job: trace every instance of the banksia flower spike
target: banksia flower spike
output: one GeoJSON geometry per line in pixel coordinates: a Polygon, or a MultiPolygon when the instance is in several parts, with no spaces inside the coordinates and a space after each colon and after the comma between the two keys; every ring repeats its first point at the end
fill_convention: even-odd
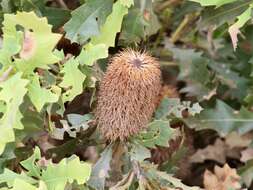
{"type": "Polygon", "coordinates": [[[113,58],[101,83],[98,98],[98,104],[95,113],[100,131],[105,138],[111,141],[114,141],[118,139],[125,140],[130,136],[136,134],[141,130],[145,128],[150,120],[155,109],[156,100],[160,90],[161,84],[161,73],[159,65],[155,58],[152,57],[145,53],[138,52],[130,49],[128,49],[119,53],[113,58]]]}

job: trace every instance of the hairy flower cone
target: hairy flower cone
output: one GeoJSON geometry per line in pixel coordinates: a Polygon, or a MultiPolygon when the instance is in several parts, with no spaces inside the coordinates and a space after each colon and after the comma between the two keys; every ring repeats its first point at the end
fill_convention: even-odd
{"type": "Polygon", "coordinates": [[[145,53],[138,52],[128,49],[118,54],[113,58],[101,83],[98,98],[98,104],[95,112],[99,128],[103,136],[107,139],[113,141],[118,140],[116,139],[125,140],[130,136],[138,133],[142,129],[146,127],[155,109],[156,100],[160,90],[161,84],[161,73],[159,65],[155,58],[152,57],[145,53]]]}

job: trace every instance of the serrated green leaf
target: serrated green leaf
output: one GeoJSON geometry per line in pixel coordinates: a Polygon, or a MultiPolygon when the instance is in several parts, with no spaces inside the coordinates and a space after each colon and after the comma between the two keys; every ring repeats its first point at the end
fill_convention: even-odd
{"type": "Polygon", "coordinates": [[[104,24],[101,28],[101,33],[97,36],[95,36],[91,38],[91,42],[85,46],[81,53],[77,58],[80,62],[82,64],[91,65],[97,60],[102,58],[106,58],[108,55],[108,48],[114,46],[116,34],[121,31],[121,26],[124,15],[126,15],[128,11],[128,7],[129,7],[133,4],[133,0],[124,0],[123,2],[119,1],[115,3],[114,3],[112,12],[107,18],[104,24]]]}
{"type": "Polygon", "coordinates": [[[115,2],[117,3],[114,3],[112,12],[107,18],[104,25],[102,26],[100,35],[91,38],[91,43],[95,45],[100,44],[104,44],[108,47],[114,47],[115,43],[115,38],[117,33],[120,32],[121,28],[122,21],[124,16],[128,13],[128,8],[119,1],[115,2]]]}
{"type": "Polygon", "coordinates": [[[63,79],[63,80],[59,85],[59,86],[65,88],[66,90],[67,91],[62,94],[63,103],[64,102],[73,100],[76,96],[82,93],[83,89],[83,83],[86,77],[79,69],[79,67],[78,69],[79,63],[77,59],[71,58],[71,59],[67,61],[64,65],[63,70],[62,68],[61,73],[64,74],[63,79]]]}
{"type": "Polygon", "coordinates": [[[144,20],[143,15],[140,10],[141,9],[135,8],[133,8],[129,10],[129,12],[124,19],[122,26],[121,39],[125,40],[127,44],[134,43],[138,43],[145,35],[145,26],[147,26],[149,24],[144,20]]]}
{"type": "Polygon", "coordinates": [[[160,119],[166,117],[168,115],[168,111],[170,102],[169,103],[169,98],[163,98],[161,102],[155,113],[155,117],[156,119],[160,119]]]}
{"type": "Polygon", "coordinates": [[[36,186],[32,185],[29,183],[21,179],[17,178],[18,179],[15,179],[14,183],[13,188],[10,189],[13,190],[22,190],[20,189],[24,190],[22,189],[27,190],[48,190],[45,183],[42,181],[39,182],[39,187],[37,188],[36,186]]]}
{"type": "Polygon", "coordinates": [[[241,28],[251,17],[251,11],[253,4],[250,4],[250,7],[240,15],[236,18],[238,19],[237,22],[234,24],[237,25],[238,28],[241,28]]]}
{"type": "Polygon", "coordinates": [[[66,22],[70,16],[70,10],[62,9],[63,8],[48,7],[47,4],[48,0],[2,0],[1,4],[3,12],[6,13],[14,13],[18,11],[33,11],[39,16],[43,16],[48,18],[49,23],[53,25],[54,29],[56,29],[66,22]]]}
{"type": "Polygon", "coordinates": [[[56,139],[63,140],[64,138],[64,134],[67,133],[71,137],[76,138],[78,131],[79,133],[82,129],[84,131],[88,129],[89,127],[88,122],[91,118],[91,115],[88,114],[84,115],[72,114],[68,114],[67,117],[68,119],[68,123],[66,120],[62,120],[60,121],[63,126],[63,128],[54,128],[54,129],[51,134],[53,139],[54,138],[56,139]],[[69,123],[72,125],[71,127],[69,124],[69,123]]]}
{"type": "Polygon", "coordinates": [[[14,129],[22,129],[23,127],[22,123],[21,122],[22,115],[19,110],[19,107],[23,101],[23,99],[27,91],[26,86],[28,84],[28,80],[22,79],[21,77],[22,73],[17,73],[6,81],[0,84],[1,91],[0,92],[0,100],[4,101],[6,104],[6,110],[3,116],[0,121],[0,137],[1,135],[0,144],[0,155],[3,151],[6,143],[14,141],[15,139],[14,133],[14,129]]]}
{"type": "Polygon", "coordinates": [[[161,172],[157,171],[156,174],[160,177],[164,179],[173,184],[174,187],[179,188],[183,190],[201,190],[201,188],[197,187],[191,187],[186,185],[181,182],[181,180],[176,178],[171,175],[168,174],[164,172],[161,172]]]}
{"type": "Polygon", "coordinates": [[[228,134],[233,131],[237,131],[241,134],[244,134],[249,131],[253,129],[253,113],[243,108],[238,113],[229,106],[223,102],[219,100],[217,100],[215,108],[211,109],[205,109],[198,115],[193,118],[184,119],[184,120],[188,126],[197,130],[207,129],[211,129],[215,130],[222,136],[224,136],[228,134]]]}
{"type": "Polygon", "coordinates": [[[53,52],[55,56],[57,56],[60,61],[64,60],[65,56],[64,52],[62,49],[61,51],[57,49],[56,48],[53,52]]]}
{"type": "Polygon", "coordinates": [[[43,115],[35,111],[30,109],[31,104],[25,104],[27,103],[25,99],[24,104],[21,105],[20,109],[23,115],[22,122],[23,125],[25,126],[23,130],[21,131],[16,131],[17,136],[18,135],[22,135],[20,140],[22,140],[22,136],[25,137],[26,137],[28,133],[30,135],[32,134],[44,131],[44,127],[43,127],[45,123],[44,123],[45,121],[43,115]]]}
{"type": "Polygon", "coordinates": [[[251,15],[252,6],[253,4],[251,4],[251,6],[245,11],[240,15],[236,18],[238,18],[237,22],[233,24],[233,25],[229,27],[229,32],[232,42],[234,49],[234,51],[237,47],[238,40],[237,36],[240,32],[239,28],[240,29],[249,19],[250,21],[251,15]]]}
{"type": "MultiPolygon", "coordinates": [[[[135,6],[133,7],[138,7],[140,11],[145,22],[144,33],[145,31],[145,36],[150,36],[157,33],[158,31],[161,27],[161,25],[156,14],[154,12],[155,6],[153,1],[149,1],[144,0],[146,1],[135,1],[135,6]]],[[[142,27],[141,25],[138,27],[142,27]]]]}
{"type": "Polygon", "coordinates": [[[27,174],[28,175],[30,176],[39,178],[40,176],[40,168],[36,165],[35,161],[36,162],[41,158],[41,154],[39,149],[40,148],[36,147],[35,148],[33,155],[27,159],[21,162],[20,164],[28,171],[27,174]]]}
{"type": "Polygon", "coordinates": [[[105,186],[105,179],[109,176],[110,164],[110,163],[112,159],[112,144],[111,144],[101,153],[101,157],[100,158],[93,167],[92,170],[91,176],[88,182],[88,185],[97,190],[104,190],[105,186]]]}
{"type": "Polygon", "coordinates": [[[43,16],[47,18],[50,25],[51,24],[53,27],[53,29],[56,29],[60,27],[67,21],[68,21],[71,16],[70,11],[71,10],[59,9],[61,8],[48,7],[44,7],[41,11],[43,16]]]}
{"type": "Polygon", "coordinates": [[[208,82],[209,80],[209,70],[208,70],[206,61],[204,57],[202,57],[202,53],[200,52],[196,52],[195,50],[191,49],[181,49],[173,47],[170,47],[170,51],[174,52],[173,53],[173,57],[178,61],[179,61],[180,71],[179,77],[178,75],[179,80],[181,80],[185,78],[188,78],[193,81],[198,81],[204,84],[208,82]],[[198,75],[195,74],[198,73],[198,75]]]}
{"type": "Polygon", "coordinates": [[[131,160],[135,160],[141,162],[145,160],[146,159],[151,157],[151,153],[149,149],[142,145],[137,143],[132,143],[131,145],[131,149],[129,155],[130,153],[131,160]]]}
{"type": "Polygon", "coordinates": [[[72,125],[81,125],[88,121],[92,119],[92,115],[90,114],[81,115],[77,114],[68,114],[67,116],[68,122],[72,125]]]}
{"type": "Polygon", "coordinates": [[[244,166],[240,167],[238,171],[239,171],[240,176],[242,177],[242,181],[248,186],[246,187],[250,187],[251,184],[253,180],[253,160],[249,160],[244,166]]]}
{"type": "Polygon", "coordinates": [[[208,8],[203,12],[202,19],[199,25],[199,28],[203,28],[203,27],[212,25],[218,27],[227,22],[233,22],[236,18],[237,16],[241,15],[244,11],[248,9],[249,6],[252,2],[252,0],[238,0],[234,2],[229,4],[224,5],[218,8],[208,8]]]}
{"type": "Polygon", "coordinates": [[[199,104],[199,103],[192,103],[188,101],[183,101],[181,102],[179,98],[164,98],[162,101],[155,114],[156,119],[159,119],[164,118],[168,116],[180,118],[183,118],[182,112],[185,110],[187,110],[189,114],[190,115],[194,116],[195,114],[199,114],[203,109],[199,104]]]}
{"type": "Polygon", "coordinates": [[[4,60],[1,55],[7,52],[8,59],[12,58],[10,56],[14,55],[19,52],[19,58],[14,58],[14,64],[20,72],[21,70],[26,74],[31,73],[36,68],[47,68],[47,65],[55,63],[59,60],[52,52],[55,46],[61,37],[61,34],[55,34],[51,32],[51,25],[48,24],[46,18],[40,18],[36,16],[34,12],[18,12],[16,15],[12,14],[5,14],[4,19],[3,25],[4,25],[3,31],[4,35],[4,43],[3,48],[0,53],[0,60],[4,60]],[[19,32],[21,31],[16,31],[16,26],[19,25],[24,28],[24,33],[19,32]],[[22,44],[20,42],[20,35],[23,34],[22,44]],[[15,48],[10,50],[7,46],[12,46],[15,48]],[[10,44],[12,40],[14,43],[10,44]],[[24,47],[21,49],[22,46],[24,47]]]}
{"type": "Polygon", "coordinates": [[[18,190],[22,189],[27,190],[36,190],[38,189],[34,186],[28,183],[27,182],[17,178],[17,179],[14,180],[14,184],[12,190],[18,190]]]}
{"type": "Polygon", "coordinates": [[[83,49],[78,57],[79,62],[82,64],[89,65],[87,66],[92,66],[95,61],[99,59],[106,58],[108,56],[108,52],[107,48],[105,44],[100,44],[94,45],[91,43],[90,43],[86,45],[85,44],[84,49],[83,49]]]}
{"type": "Polygon", "coordinates": [[[237,0],[239,1],[231,0],[215,0],[211,1],[205,0],[192,0],[190,1],[198,2],[203,6],[209,6],[211,5],[222,6],[218,8],[209,8],[204,11],[203,18],[199,26],[201,27],[213,25],[213,26],[218,27],[225,23],[231,24],[230,23],[235,21],[236,17],[238,19],[236,23],[235,23],[229,27],[229,32],[232,40],[232,44],[234,48],[234,51],[237,47],[238,39],[237,37],[240,32],[240,28],[249,20],[251,16],[252,2],[251,0],[243,0],[245,1],[237,0]]]}
{"type": "Polygon", "coordinates": [[[30,78],[31,81],[28,86],[28,96],[29,96],[37,111],[40,112],[43,107],[46,103],[53,103],[58,101],[58,95],[51,92],[51,91],[40,86],[39,76],[35,74],[31,77],[30,78]]]}
{"type": "Polygon", "coordinates": [[[215,6],[219,7],[217,6],[222,6],[222,5],[230,3],[235,1],[237,0],[189,0],[191,1],[200,3],[202,6],[215,6]]]}
{"type": "Polygon", "coordinates": [[[0,175],[0,184],[5,182],[6,184],[7,182],[8,187],[13,187],[13,186],[15,179],[19,179],[27,182],[31,184],[35,184],[36,182],[36,180],[30,177],[29,177],[24,173],[18,174],[6,168],[5,168],[3,173],[1,174],[0,175]]]}
{"type": "MultiPolygon", "coordinates": [[[[7,68],[5,67],[10,67],[8,66],[12,65],[12,57],[10,56],[17,54],[21,49],[21,45],[22,37],[20,33],[9,32],[3,28],[3,33],[4,31],[3,38],[3,42],[2,47],[0,51],[0,63],[2,64],[2,68],[0,68],[0,73],[4,72],[7,68]]],[[[2,23],[5,24],[5,22],[2,23]]]]}
{"type": "Polygon", "coordinates": [[[230,89],[228,90],[231,92],[231,96],[240,99],[244,97],[245,97],[248,86],[249,81],[248,79],[244,77],[239,75],[239,73],[233,71],[226,63],[211,61],[209,61],[208,64],[209,67],[213,69],[213,71],[215,71],[216,76],[222,84],[228,85],[230,89]]]}
{"type": "Polygon", "coordinates": [[[43,167],[39,165],[37,165],[39,160],[41,159],[40,151],[38,147],[36,147],[34,153],[31,157],[26,160],[21,162],[21,164],[27,171],[27,173],[23,173],[19,174],[12,172],[11,170],[5,169],[3,174],[0,174],[0,184],[5,182],[10,187],[16,188],[15,183],[16,179],[19,179],[27,183],[32,184],[39,184],[38,190],[63,190],[68,182],[70,184],[75,181],[77,184],[82,185],[89,179],[91,171],[91,164],[81,162],[77,156],[73,154],[70,158],[66,158],[60,161],[59,163],[55,164],[50,161],[48,161],[47,165],[43,167]],[[29,177],[36,177],[36,179],[29,177]]]}
{"type": "Polygon", "coordinates": [[[155,120],[148,125],[148,130],[140,133],[136,138],[139,143],[145,146],[150,148],[154,148],[157,144],[159,146],[168,147],[169,145],[168,143],[171,138],[172,138],[174,133],[174,129],[171,128],[170,125],[169,121],[155,120]]]}
{"type": "Polygon", "coordinates": [[[186,93],[190,96],[197,96],[198,100],[202,100],[210,94],[215,87],[215,86],[212,82],[210,86],[209,87],[210,80],[212,76],[211,75],[210,71],[207,67],[207,60],[203,57],[201,52],[196,52],[192,49],[183,49],[172,47],[168,48],[173,52],[173,57],[178,61],[180,70],[178,77],[179,80],[183,80],[187,81],[187,86],[181,89],[180,92],[185,93],[186,93]]]}
{"type": "Polygon", "coordinates": [[[128,8],[129,8],[134,4],[134,0],[119,0],[120,3],[128,8]]]}
{"type": "Polygon", "coordinates": [[[73,183],[75,179],[78,184],[84,184],[89,179],[91,171],[91,165],[89,164],[80,162],[79,157],[75,156],[71,156],[70,158],[66,158],[62,160],[57,164],[50,163],[45,170],[42,171],[41,179],[44,181],[47,186],[48,190],[63,190],[67,183],[67,182],[72,183],[73,183]]]}
{"type": "Polygon", "coordinates": [[[100,28],[105,21],[107,16],[110,14],[112,8],[113,0],[88,0],[87,2],[72,12],[72,16],[71,20],[64,25],[64,28],[66,32],[66,37],[72,41],[72,42],[76,42],[83,43],[88,39],[93,36],[95,36],[99,34],[100,28]]]}

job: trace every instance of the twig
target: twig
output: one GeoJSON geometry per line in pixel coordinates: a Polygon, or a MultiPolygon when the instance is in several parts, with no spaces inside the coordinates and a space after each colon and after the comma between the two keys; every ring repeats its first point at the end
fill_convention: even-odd
{"type": "Polygon", "coordinates": [[[60,7],[65,8],[63,9],[68,9],[68,8],[65,2],[63,1],[65,0],[56,0],[56,1],[60,7]]]}
{"type": "Polygon", "coordinates": [[[186,28],[188,26],[199,16],[199,13],[190,13],[192,14],[187,14],[184,18],[183,20],[180,24],[176,30],[172,35],[170,40],[173,44],[174,43],[179,39],[181,38],[183,32],[186,28]]]}
{"type": "Polygon", "coordinates": [[[131,184],[135,176],[134,172],[132,171],[120,181],[114,186],[112,188],[111,186],[109,190],[125,189],[127,189],[131,184]]]}
{"type": "Polygon", "coordinates": [[[138,161],[134,160],[132,161],[133,171],[138,179],[142,176],[141,173],[141,169],[138,161]]]}

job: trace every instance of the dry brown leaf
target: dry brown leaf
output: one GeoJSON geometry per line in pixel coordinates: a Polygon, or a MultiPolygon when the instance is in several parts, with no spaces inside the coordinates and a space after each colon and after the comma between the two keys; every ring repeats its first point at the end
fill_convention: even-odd
{"type": "Polygon", "coordinates": [[[191,162],[196,163],[201,163],[205,161],[206,160],[214,160],[220,163],[224,164],[226,161],[226,147],[225,142],[220,139],[217,139],[213,145],[209,145],[205,148],[204,149],[200,149],[190,158],[191,162]]]}
{"type": "Polygon", "coordinates": [[[246,149],[241,152],[241,156],[240,161],[245,163],[246,162],[252,159],[253,159],[253,148],[248,148],[246,149]]]}
{"type": "Polygon", "coordinates": [[[114,186],[109,188],[109,190],[123,190],[128,189],[131,185],[135,176],[135,173],[133,172],[132,172],[128,173],[128,174],[124,176],[125,177],[114,186]]]}
{"type": "Polygon", "coordinates": [[[246,147],[250,144],[252,140],[252,136],[248,135],[243,135],[243,136],[237,133],[237,132],[233,132],[231,133],[225,137],[225,143],[231,148],[242,147],[246,147]]]}
{"type": "Polygon", "coordinates": [[[241,187],[240,181],[240,177],[237,173],[235,169],[230,168],[228,164],[225,164],[223,168],[218,166],[215,166],[214,171],[214,173],[213,173],[208,170],[205,171],[204,176],[204,186],[206,190],[229,190],[227,189],[232,188],[235,190],[239,190],[241,187]]]}
{"type": "Polygon", "coordinates": [[[213,96],[217,94],[217,87],[215,87],[215,88],[211,90],[208,94],[203,96],[204,99],[206,100],[210,100],[213,96]]]}
{"type": "Polygon", "coordinates": [[[217,139],[213,145],[209,145],[203,149],[199,149],[195,154],[194,153],[190,159],[190,161],[193,163],[202,163],[206,160],[213,160],[218,162],[219,163],[224,164],[226,163],[226,159],[227,157],[236,159],[240,159],[241,155],[240,154],[241,148],[236,147],[232,148],[224,141],[220,139],[217,139]]]}
{"type": "Polygon", "coordinates": [[[234,50],[236,50],[238,43],[238,34],[239,34],[241,33],[237,25],[233,25],[229,27],[229,32],[232,42],[234,50]]]}

